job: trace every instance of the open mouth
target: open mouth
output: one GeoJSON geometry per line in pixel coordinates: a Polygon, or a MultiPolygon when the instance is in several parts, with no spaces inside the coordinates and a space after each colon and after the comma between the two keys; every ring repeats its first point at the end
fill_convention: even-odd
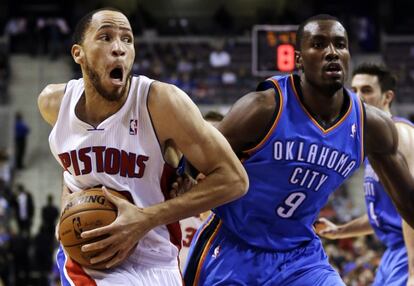
{"type": "Polygon", "coordinates": [[[342,70],[340,65],[336,63],[332,63],[328,64],[325,68],[325,71],[330,72],[336,73],[337,72],[341,72],[342,70]]]}
{"type": "Polygon", "coordinates": [[[123,72],[122,68],[118,67],[117,67],[113,69],[112,69],[109,75],[111,79],[113,79],[115,83],[122,83],[123,79],[123,72]]]}
{"type": "Polygon", "coordinates": [[[336,63],[329,63],[324,67],[324,71],[327,76],[329,77],[336,78],[340,78],[342,74],[342,68],[340,64],[336,63]]]}

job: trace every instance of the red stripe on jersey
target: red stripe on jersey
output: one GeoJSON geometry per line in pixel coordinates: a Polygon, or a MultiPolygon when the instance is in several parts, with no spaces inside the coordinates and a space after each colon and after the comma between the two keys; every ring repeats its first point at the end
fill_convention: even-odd
{"type": "MultiPolygon", "coordinates": [[[[165,163],[160,181],[160,184],[161,190],[164,196],[165,200],[171,199],[170,195],[171,187],[177,177],[176,173],[176,169],[171,166],[165,163]]],[[[181,247],[181,243],[182,237],[181,228],[179,222],[176,222],[166,225],[170,235],[170,240],[180,251],[181,247]]]]}
{"type": "Polygon", "coordinates": [[[97,285],[95,281],[86,273],[80,265],[67,256],[67,260],[65,264],[65,267],[67,271],[69,278],[73,281],[75,285],[80,286],[95,286],[97,285]]]}

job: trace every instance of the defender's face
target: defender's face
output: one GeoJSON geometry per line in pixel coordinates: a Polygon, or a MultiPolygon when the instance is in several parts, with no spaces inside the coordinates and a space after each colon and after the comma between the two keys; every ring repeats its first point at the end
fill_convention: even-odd
{"type": "Polygon", "coordinates": [[[85,31],[84,40],[81,46],[84,56],[80,59],[80,63],[84,72],[100,94],[108,100],[116,100],[122,97],[127,86],[135,57],[134,40],[132,30],[128,19],[120,12],[104,10],[93,15],[91,22],[87,30],[85,31]]]}
{"type": "Polygon", "coordinates": [[[385,97],[381,90],[377,75],[361,74],[356,74],[352,80],[352,90],[367,103],[381,109],[384,109],[385,105],[384,101],[385,97]]]}
{"type": "Polygon", "coordinates": [[[332,20],[319,20],[308,23],[304,28],[301,47],[301,51],[299,52],[297,61],[300,69],[304,70],[306,80],[318,87],[331,89],[335,91],[342,88],[348,72],[350,56],[348,48],[348,40],[346,30],[339,22],[332,20]]]}

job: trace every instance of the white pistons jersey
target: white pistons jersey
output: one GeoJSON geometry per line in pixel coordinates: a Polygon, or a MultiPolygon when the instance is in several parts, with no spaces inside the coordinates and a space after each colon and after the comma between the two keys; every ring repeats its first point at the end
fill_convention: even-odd
{"type": "MultiPolygon", "coordinates": [[[[56,159],[64,169],[64,181],[66,185],[73,193],[96,186],[102,185],[115,190],[129,192],[135,204],[140,207],[146,207],[166,201],[166,182],[166,171],[168,167],[165,163],[161,150],[147,107],[147,98],[152,80],[144,76],[132,77],[129,93],[125,103],[117,112],[103,121],[96,127],[80,120],[75,113],[75,107],[84,92],[84,84],[83,79],[69,81],[66,87],[64,96],[62,100],[57,121],[49,137],[49,142],[51,150],[56,159]]],[[[160,226],[149,232],[138,244],[135,252],[131,255],[131,259],[145,265],[151,265],[171,267],[178,266],[178,249],[175,243],[180,243],[178,222],[176,225],[160,226]]]]}

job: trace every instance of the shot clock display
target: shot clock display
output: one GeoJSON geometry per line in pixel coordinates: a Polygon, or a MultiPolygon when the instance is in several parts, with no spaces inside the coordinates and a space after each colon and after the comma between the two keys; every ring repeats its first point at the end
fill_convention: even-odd
{"type": "Polygon", "coordinates": [[[294,50],[295,52],[296,34],[297,26],[293,25],[257,25],[253,27],[252,42],[252,69],[253,75],[260,76],[267,76],[291,72],[295,70],[295,57],[294,50]]]}

